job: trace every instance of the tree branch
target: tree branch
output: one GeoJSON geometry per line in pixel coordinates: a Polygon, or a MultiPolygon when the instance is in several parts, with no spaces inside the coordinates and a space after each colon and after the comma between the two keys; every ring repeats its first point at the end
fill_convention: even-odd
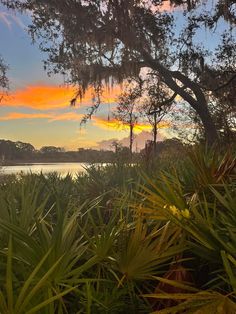
{"type": "MultiPolygon", "coordinates": [[[[162,102],[160,105],[163,106],[170,104],[172,102],[173,102],[177,95],[176,91],[170,98],[162,102]]],[[[158,109],[156,109],[152,111],[149,111],[149,115],[152,115],[158,112],[158,109]]]]}
{"type": "Polygon", "coordinates": [[[236,79],[236,74],[234,74],[227,82],[223,84],[212,90],[214,92],[215,92],[227,86],[235,79],[236,79]]]}

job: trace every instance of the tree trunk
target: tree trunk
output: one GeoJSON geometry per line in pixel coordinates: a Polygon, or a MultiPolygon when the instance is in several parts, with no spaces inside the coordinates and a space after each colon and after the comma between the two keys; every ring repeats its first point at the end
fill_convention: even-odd
{"type": "Polygon", "coordinates": [[[154,154],[156,153],[157,139],[157,113],[154,113],[154,119],[153,134],[153,146],[154,154]]]}
{"type": "Polygon", "coordinates": [[[132,157],[133,147],[133,123],[131,123],[130,126],[130,147],[129,145],[130,153],[131,157],[132,157]]]}
{"type": "Polygon", "coordinates": [[[211,116],[207,105],[202,105],[202,103],[199,103],[195,110],[199,116],[202,122],[204,129],[205,133],[205,137],[206,141],[209,145],[212,145],[218,141],[218,136],[215,124],[214,123],[211,116]]]}
{"type": "Polygon", "coordinates": [[[196,111],[200,118],[202,122],[204,129],[205,133],[205,137],[208,144],[211,145],[218,141],[218,137],[217,130],[209,111],[205,96],[201,89],[199,85],[180,72],[178,71],[172,71],[163,66],[162,64],[152,58],[153,57],[142,48],[142,54],[147,66],[158,72],[161,77],[163,81],[169,88],[180,96],[196,111]],[[178,81],[182,84],[180,85],[176,82],[178,81]]]}

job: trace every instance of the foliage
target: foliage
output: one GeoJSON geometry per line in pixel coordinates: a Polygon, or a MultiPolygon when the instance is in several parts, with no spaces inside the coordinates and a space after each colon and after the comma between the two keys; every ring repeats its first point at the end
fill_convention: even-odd
{"type": "Polygon", "coordinates": [[[1,102],[6,93],[6,89],[7,90],[9,86],[9,82],[7,76],[7,72],[8,68],[4,61],[0,55],[0,102],[1,102]]]}
{"type": "Polygon", "coordinates": [[[41,174],[3,178],[0,183],[0,311],[4,313],[99,313],[184,313],[234,313],[236,305],[236,277],[235,234],[236,228],[235,160],[232,152],[222,152],[200,148],[194,149],[175,168],[165,167],[149,174],[145,173],[143,168],[136,166],[116,164],[102,168],[90,167],[86,173],[73,179],[69,176],[62,178],[55,174],[51,174],[46,177],[41,174]]]}
{"type": "Polygon", "coordinates": [[[137,99],[142,95],[140,95],[141,91],[139,86],[130,86],[130,88],[129,89],[127,85],[125,92],[124,90],[120,95],[118,99],[118,104],[114,113],[113,114],[116,120],[129,127],[129,132],[130,142],[129,147],[131,156],[133,151],[134,132],[134,128],[137,123],[138,123],[139,115],[136,104],[137,99]]]}
{"type": "MultiPolygon", "coordinates": [[[[169,280],[162,278],[158,279],[167,285],[179,288],[174,294],[161,291],[146,296],[150,298],[156,298],[163,301],[167,298],[175,301],[171,307],[166,306],[159,313],[175,313],[179,311],[187,311],[187,313],[204,313],[210,310],[215,313],[230,313],[235,311],[235,222],[235,206],[236,202],[235,195],[235,157],[229,152],[221,154],[212,149],[204,151],[200,148],[191,152],[189,156],[189,160],[185,160],[179,172],[169,173],[164,173],[155,183],[149,179],[146,179],[150,187],[144,186],[141,194],[145,202],[139,207],[139,211],[149,219],[160,221],[169,221],[181,230],[182,235],[186,237],[190,252],[186,255],[196,259],[196,269],[192,280],[199,292],[191,295],[191,286],[181,286],[177,279],[169,280]],[[208,288],[207,292],[202,290],[208,288]]],[[[193,267],[188,263],[183,263],[184,267],[193,267]]]]}
{"type": "Polygon", "coordinates": [[[31,144],[18,141],[14,142],[9,140],[0,140],[0,153],[1,161],[6,164],[28,162],[30,163],[35,162],[85,162],[91,163],[96,162],[109,162],[113,161],[114,157],[114,152],[107,150],[107,151],[92,149],[83,149],[81,148],[76,151],[66,151],[61,147],[49,146],[45,146],[38,150],[31,144]]]}

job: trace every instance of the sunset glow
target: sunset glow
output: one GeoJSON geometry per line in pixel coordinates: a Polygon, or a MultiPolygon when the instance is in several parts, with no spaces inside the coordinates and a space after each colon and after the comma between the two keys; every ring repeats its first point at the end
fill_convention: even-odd
{"type": "MultiPolygon", "coordinates": [[[[128,124],[123,124],[119,121],[115,119],[106,119],[97,117],[93,117],[92,122],[93,120],[94,125],[95,125],[101,128],[109,130],[110,129],[115,129],[120,130],[118,129],[129,130],[129,128],[130,128],[128,124]]],[[[151,125],[147,123],[137,122],[134,126],[134,131],[138,133],[144,131],[150,131],[152,130],[152,126],[151,125]]],[[[158,128],[162,129],[171,127],[170,126],[170,123],[166,121],[163,121],[158,124],[158,128]]]]}
{"type": "Polygon", "coordinates": [[[50,122],[57,121],[79,121],[82,119],[83,115],[72,112],[70,112],[62,114],[58,114],[54,113],[50,114],[44,113],[25,113],[11,112],[4,116],[2,116],[0,117],[0,121],[16,120],[23,119],[46,119],[50,122]]]}
{"type": "MultiPolygon", "coordinates": [[[[75,98],[76,91],[76,87],[66,86],[44,85],[29,85],[22,89],[20,89],[10,92],[9,96],[0,105],[0,106],[19,107],[26,107],[39,110],[45,110],[61,108],[65,108],[69,106],[71,99],[75,98]]],[[[118,86],[111,90],[105,89],[102,95],[101,100],[102,103],[110,103],[115,101],[120,90],[118,86]]],[[[91,87],[89,88],[81,101],[78,98],[78,106],[91,105],[95,97],[94,92],[91,87]]]]}

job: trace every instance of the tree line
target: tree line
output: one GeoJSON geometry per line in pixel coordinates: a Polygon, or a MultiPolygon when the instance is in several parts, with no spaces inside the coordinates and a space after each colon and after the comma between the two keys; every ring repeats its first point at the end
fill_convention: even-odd
{"type": "MultiPolygon", "coordinates": [[[[37,150],[32,144],[19,141],[14,142],[9,140],[1,140],[0,141],[0,166],[15,164],[45,162],[74,162],[97,163],[120,163],[131,162],[129,147],[125,147],[116,141],[113,142],[110,150],[99,150],[88,148],[80,148],[76,151],[65,151],[65,149],[61,147],[51,146],[43,146],[41,149],[37,150]]],[[[158,152],[157,156],[166,156],[176,151],[183,151],[184,146],[180,140],[176,139],[170,139],[157,143],[158,152]]],[[[152,156],[152,150],[150,145],[146,145],[144,149],[139,152],[134,153],[132,157],[132,162],[139,162],[143,160],[149,163],[149,160],[152,156]]]]}
{"type": "Polygon", "coordinates": [[[14,142],[9,140],[0,140],[0,156],[2,165],[7,164],[21,163],[28,162],[76,162],[107,162],[111,161],[113,153],[112,151],[100,151],[92,149],[78,149],[78,151],[65,151],[65,149],[61,147],[51,146],[44,146],[38,150],[32,145],[30,143],[26,143],[19,141],[14,142]]]}

